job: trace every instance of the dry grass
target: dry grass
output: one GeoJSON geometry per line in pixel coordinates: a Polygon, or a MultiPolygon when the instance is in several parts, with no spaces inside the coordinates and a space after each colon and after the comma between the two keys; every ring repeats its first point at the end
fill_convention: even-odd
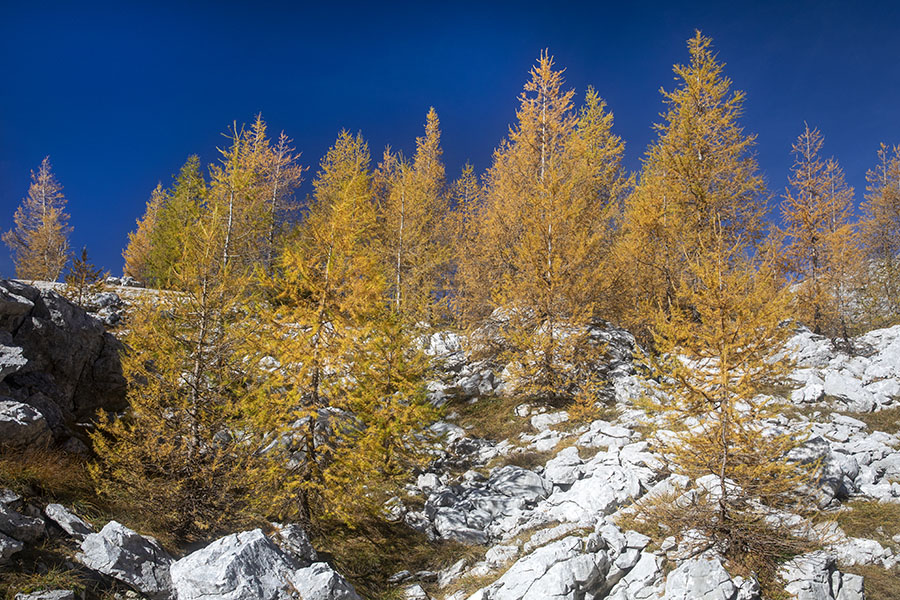
{"type": "Polygon", "coordinates": [[[851,413],[849,412],[841,413],[864,422],[868,427],[870,431],[880,431],[892,434],[900,432],[900,406],[869,413],[851,413]]]}
{"type": "Polygon", "coordinates": [[[485,470],[489,472],[492,468],[511,465],[531,470],[543,465],[555,455],[556,450],[541,452],[529,450],[519,452],[512,452],[506,455],[497,457],[493,459],[486,465],[485,470]]]}
{"type": "Polygon", "coordinates": [[[23,450],[0,449],[0,488],[8,488],[35,504],[45,505],[54,502],[63,504],[99,529],[109,521],[114,519],[141,533],[153,536],[170,549],[175,549],[174,540],[166,524],[160,522],[157,515],[140,511],[136,507],[99,497],[88,470],[88,460],[79,455],[65,452],[53,447],[36,447],[23,450]]]}
{"type": "Polygon", "coordinates": [[[19,571],[8,573],[0,574],[0,592],[5,600],[13,600],[18,593],[30,593],[48,590],[71,590],[81,595],[86,588],[85,580],[79,572],[70,570],[63,566],[52,566],[43,573],[33,572],[23,572],[19,571]]]}
{"type": "Polygon", "coordinates": [[[441,590],[442,597],[449,597],[459,592],[463,592],[463,597],[467,598],[477,591],[495,582],[506,571],[502,570],[501,571],[484,575],[472,575],[464,576],[450,584],[445,590],[441,590]]]}
{"type": "Polygon", "coordinates": [[[486,548],[447,541],[435,542],[429,541],[425,535],[411,529],[402,523],[393,524],[375,520],[368,520],[351,529],[339,523],[318,523],[315,529],[314,542],[321,558],[333,564],[335,568],[352,582],[360,596],[374,600],[387,600],[395,597],[398,592],[397,586],[388,584],[387,579],[397,572],[405,570],[415,573],[419,571],[439,571],[464,558],[472,560],[480,559],[484,554],[486,548]]]}
{"type": "Polygon", "coordinates": [[[702,498],[695,502],[676,501],[680,495],[676,492],[636,503],[634,512],[620,517],[616,524],[623,529],[633,529],[648,536],[657,544],[667,536],[693,530],[702,531],[707,544],[698,551],[714,548],[726,559],[732,572],[739,574],[756,573],[765,598],[780,600],[784,595],[783,584],[777,576],[779,565],[796,556],[817,549],[817,545],[807,540],[795,537],[787,529],[769,525],[751,512],[744,513],[732,510],[729,518],[723,522],[718,516],[719,504],[702,498]]]}
{"type": "Polygon", "coordinates": [[[854,500],[845,504],[845,509],[833,514],[834,519],[849,536],[874,539],[884,546],[890,547],[896,552],[900,551],[900,545],[893,541],[892,537],[900,534],[900,504],[890,503],[882,503],[875,501],[854,500]]]}
{"type": "Polygon", "coordinates": [[[94,576],[84,568],[74,565],[71,557],[75,548],[57,539],[45,539],[40,543],[29,547],[12,557],[11,562],[0,575],[0,600],[13,600],[17,593],[29,593],[45,590],[61,589],[74,591],[78,594],[87,593],[87,598],[96,598],[109,588],[109,581],[94,576]]]}
{"type": "Polygon", "coordinates": [[[0,487],[6,487],[27,498],[36,497],[66,503],[78,502],[94,497],[94,488],[87,470],[87,464],[84,458],[49,447],[40,447],[21,450],[0,449],[0,487]]]}
{"type": "Polygon", "coordinates": [[[515,408],[524,402],[521,398],[513,397],[483,397],[474,402],[456,402],[448,406],[448,412],[457,412],[459,416],[455,421],[466,430],[469,436],[498,441],[505,439],[516,440],[521,433],[535,433],[530,424],[530,417],[520,417],[515,414],[515,408]]]}
{"type": "Polygon", "coordinates": [[[865,596],[867,600],[900,600],[900,569],[887,570],[883,568],[875,566],[855,566],[844,570],[848,572],[864,576],[864,586],[865,596]]]}

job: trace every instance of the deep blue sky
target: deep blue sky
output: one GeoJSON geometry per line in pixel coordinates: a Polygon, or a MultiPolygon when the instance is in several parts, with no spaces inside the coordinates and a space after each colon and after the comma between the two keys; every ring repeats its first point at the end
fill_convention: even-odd
{"type": "MultiPolygon", "coordinates": [[[[68,199],[75,249],[86,244],[95,262],[118,275],[123,247],[157,180],[166,183],[191,152],[213,161],[220,135],[233,120],[248,121],[261,110],[274,134],[283,129],[292,137],[312,172],[340,129],[362,130],[376,158],[386,144],[410,152],[429,106],[435,106],[441,118],[448,174],[455,175],[468,158],[482,171],[514,117],[516,98],[540,49],[548,47],[580,95],[592,83],[616,115],[616,131],[627,140],[627,167],[637,169],[662,107],[658,88],[673,86],[672,63],[687,61],[685,41],[697,27],[711,37],[737,88],[747,91],[745,128],[758,134],[758,156],[772,189],[779,194],[786,184],[790,147],[805,120],[824,131],[827,153],[837,156],[860,197],[866,170],[873,165],[879,142],[900,143],[900,2],[799,2],[705,2],[677,6],[674,2],[504,3],[419,2],[406,4],[265,2],[44,2],[38,0],[3,3],[0,7],[0,229],[10,229],[13,212],[27,191],[30,172],[48,153],[68,199]]],[[[0,249],[0,275],[13,274],[5,246],[0,249]]]]}

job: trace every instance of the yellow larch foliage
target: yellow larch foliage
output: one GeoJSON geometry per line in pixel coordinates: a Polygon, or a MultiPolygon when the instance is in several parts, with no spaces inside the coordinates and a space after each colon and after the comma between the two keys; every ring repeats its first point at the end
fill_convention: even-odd
{"type": "Polygon", "coordinates": [[[68,215],[65,211],[66,200],[62,192],[62,187],[52,172],[49,157],[45,157],[37,173],[32,171],[28,194],[14,213],[15,228],[2,234],[2,238],[11,251],[17,277],[21,279],[56,281],[69,259],[70,253],[68,238],[72,228],[68,226],[68,215]]]}
{"type": "Polygon", "coordinates": [[[735,243],[755,243],[763,234],[765,203],[759,200],[765,193],[765,186],[752,153],[756,136],[745,134],[739,123],[745,94],[731,89],[732,81],[723,74],[724,65],[718,61],[711,47],[711,39],[698,32],[688,42],[690,63],[673,67],[679,85],[672,91],[661,90],[666,106],[663,123],[655,125],[660,137],[647,150],[638,184],[626,204],[622,236],[616,250],[618,265],[628,274],[629,282],[621,299],[622,320],[639,335],[646,332],[647,318],[658,304],[672,304],[684,277],[691,277],[691,271],[685,267],[703,244],[709,244],[713,230],[719,226],[726,240],[735,243]]]}
{"type": "Polygon", "coordinates": [[[824,141],[820,132],[807,126],[793,145],[794,163],[789,181],[790,185],[783,198],[781,206],[784,246],[783,260],[786,271],[798,285],[795,316],[816,333],[849,341],[854,322],[853,299],[861,265],[856,235],[851,219],[853,212],[853,189],[846,184],[842,170],[833,159],[824,160],[819,156],[824,141]]]}
{"type": "Polygon", "coordinates": [[[64,281],[66,285],[63,291],[63,295],[76,304],[83,307],[94,295],[103,291],[105,275],[102,269],[96,267],[89,261],[87,247],[82,247],[80,256],[74,259],[66,274],[64,281]]]}
{"type": "Polygon", "coordinates": [[[466,224],[467,254],[459,255],[459,284],[465,310],[477,323],[491,316],[498,324],[521,391],[541,396],[568,395],[579,370],[591,354],[585,330],[614,292],[605,272],[612,230],[621,195],[628,184],[620,165],[624,146],[620,138],[611,133],[612,117],[597,94],[589,88],[582,110],[577,111],[572,102],[574,91],[563,91],[563,76],[547,53],[542,53],[522,93],[515,126],[496,152],[486,177],[484,204],[466,224]]]}
{"type": "Polygon", "coordinates": [[[130,276],[141,282],[149,283],[151,279],[151,268],[153,249],[151,235],[157,225],[158,214],[165,204],[167,199],[167,193],[160,182],[151,193],[143,216],[136,221],[137,229],[128,234],[128,244],[122,254],[125,263],[123,271],[126,276],[130,276]]]}
{"type": "Polygon", "coordinates": [[[399,316],[389,307],[388,287],[379,257],[376,210],[371,183],[369,150],[362,137],[343,132],[321,162],[307,219],[298,230],[296,241],[287,247],[269,284],[276,298],[269,318],[273,333],[260,339],[265,349],[281,366],[273,370],[256,416],[291,441],[284,449],[292,460],[291,493],[296,497],[306,519],[332,516],[351,523],[358,515],[384,501],[381,490],[398,481],[419,458],[412,432],[428,421],[421,379],[425,364],[422,354],[412,350],[399,316]]]}
{"type": "Polygon", "coordinates": [[[202,223],[198,223],[187,240],[173,274],[178,291],[145,296],[134,307],[130,318],[123,364],[128,383],[129,410],[122,416],[101,415],[91,438],[98,460],[90,468],[100,492],[138,522],[178,543],[205,540],[268,517],[289,514],[291,507],[275,504],[281,484],[264,477],[280,457],[263,449],[271,444],[271,434],[255,429],[248,417],[262,371],[250,359],[255,348],[249,343],[255,331],[248,276],[221,264],[223,217],[215,208],[202,223]]]}
{"type": "Polygon", "coordinates": [[[388,150],[376,176],[383,188],[379,196],[378,212],[379,234],[391,299],[395,310],[408,321],[415,324],[434,323],[439,316],[437,305],[443,295],[450,254],[448,243],[441,226],[449,209],[440,141],[440,123],[435,109],[431,108],[426,116],[425,135],[416,139],[416,153],[410,161],[401,155],[392,155],[388,150]]]}
{"type": "Polygon", "coordinates": [[[783,352],[784,343],[793,331],[785,325],[792,301],[790,289],[783,285],[771,254],[759,266],[749,262],[745,247],[733,245],[722,228],[710,248],[707,241],[685,264],[689,276],[673,293],[672,305],[655,311],[650,325],[657,353],[648,360],[662,394],[643,405],[662,419],[649,423],[659,431],[656,442],[674,472],[706,483],[698,494],[679,497],[661,496],[638,504],[638,519],[655,528],[660,523],[668,528],[666,535],[680,535],[689,530],[700,530],[718,551],[772,582],[776,558],[802,548],[803,542],[792,538],[778,510],[799,511],[811,505],[803,490],[811,490],[818,464],[806,465],[792,460],[790,452],[804,442],[803,436],[771,428],[769,419],[778,415],[779,406],[766,390],[783,383],[791,367],[783,352]]]}
{"type": "Polygon", "coordinates": [[[878,152],[878,163],[875,168],[867,172],[867,190],[866,199],[862,206],[863,214],[860,223],[860,233],[868,262],[869,278],[865,300],[870,327],[886,326],[900,322],[900,146],[888,147],[882,144],[878,152]]]}

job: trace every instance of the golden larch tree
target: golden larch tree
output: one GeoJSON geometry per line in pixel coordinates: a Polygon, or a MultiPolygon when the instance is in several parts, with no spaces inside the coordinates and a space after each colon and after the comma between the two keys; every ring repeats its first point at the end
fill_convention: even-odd
{"type": "Polygon", "coordinates": [[[878,162],[875,168],[867,172],[867,192],[865,201],[862,205],[862,217],[860,223],[860,231],[865,254],[868,261],[867,265],[869,281],[865,301],[870,327],[886,326],[900,321],[900,146],[888,147],[882,144],[878,152],[878,162]]]}
{"type": "Polygon", "coordinates": [[[62,187],[52,172],[49,157],[45,157],[36,173],[32,171],[28,194],[14,213],[15,228],[3,234],[2,239],[11,250],[17,277],[21,279],[56,281],[69,259],[70,253],[68,237],[72,230],[68,225],[69,215],[65,212],[66,200],[62,192],[62,187]]]}
{"type": "Polygon", "coordinates": [[[265,267],[271,269],[275,261],[285,231],[283,225],[300,209],[293,195],[302,182],[305,169],[298,163],[300,156],[292,145],[292,141],[282,130],[277,140],[269,149],[268,154],[264,159],[264,178],[267,199],[266,232],[262,241],[265,267]]]}
{"type": "Polygon", "coordinates": [[[122,255],[125,262],[123,270],[124,275],[132,277],[141,282],[151,284],[151,265],[153,250],[151,236],[157,225],[158,214],[166,203],[167,193],[160,182],[151,193],[142,217],[136,221],[137,229],[128,234],[128,243],[122,255]]]}
{"type": "Polygon", "coordinates": [[[262,519],[290,513],[290,507],[276,504],[278,485],[265,475],[280,456],[263,451],[271,442],[271,433],[255,429],[249,418],[263,373],[252,359],[255,348],[251,344],[258,321],[248,317],[253,314],[249,276],[221,263],[223,215],[215,208],[192,229],[172,274],[174,287],[180,291],[144,297],[135,305],[130,316],[123,364],[128,383],[129,408],[122,416],[101,415],[91,437],[97,460],[90,469],[100,493],[159,532],[167,532],[173,542],[198,542],[262,519]]]}
{"type": "Polygon", "coordinates": [[[476,323],[492,315],[499,320],[508,359],[522,392],[547,397],[568,395],[579,368],[589,358],[587,329],[612,290],[604,281],[614,215],[627,182],[620,164],[625,144],[611,132],[612,117],[597,94],[590,88],[580,112],[573,105],[574,91],[564,89],[563,71],[556,70],[548,53],[542,53],[520,98],[516,124],[495,153],[485,180],[485,201],[467,225],[466,238],[473,242],[470,254],[458,256],[460,292],[467,310],[476,323]]]}
{"type": "Polygon", "coordinates": [[[824,142],[820,132],[807,126],[793,145],[794,162],[789,180],[790,186],[784,195],[781,207],[784,247],[784,265],[787,272],[798,285],[796,316],[816,333],[849,340],[853,320],[852,297],[860,263],[856,243],[856,236],[851,218],[853,214],[853,189],[846,184],[842,170],[833,159],[824,160],[819,156],[824,142]]]}
{"type": "Polygon", "coordinates": [[[88,258],[88,250],[83,246],[79,257],[74,258],[65,276],[64,281],[66,285],[63,294],[77,305],[84,307],[91,298],[96,294],[103,291],[105,275],[103,270],[93,265],[88,258]]]}
{"type": "Polygon", "coordinates": [[[791,366],[782,349],[792,330],[783,323],[790,314],[791,290],[781,280],[770,253],[758,266],[748,259],[746,245],[735,245],[721,229],[717,238],[707,239],[684,266],[690,273],[674,292],[671,306],[655,310],[650,324],[656,353],[648,360],[661,394],[643,405],[662,418],[648,423],[661,431],[655,442],[674,472],[704,483],[695,495],[658,496],[638,504],[637,517],[652,530],[663,525],[666,537],[700,530],[711,548],[760,576],[765,586],[773,584],[778,557],[800,552],[807,546],[790,535],[782,511],[803,511],[810,503],[803,490],[814,489],[815,465],[798,464],[789,453],[805,441],[802,435],[772,430],[767,421],[780,414],[780,406],[766,391],[785,382],[791,366]]]}
{"type": "Polygon", "coordinates": [[[415,155],[410,161],[401,155],[392,155],[388,150],[375,178],[383,188],[379,196],[378,214],[379,234],[392,302],[395,310],[411,323],[433,323],[438,313],[436,306],[444,292],[449,254],[448,241],[441,226],[449,210],[445,187],[445,171],[442,159],[440,123],[435,109],[431,108],[427,114],[424,136],[417,138],[415,155]]]}
{"type": "Polygon", "coordinates": [[[262,395],[256,417],[291,441],[284,450],[292,460],[293,472],[274,476],[292,481],[291,494],[297,498],[304,518],[336,517],[349,521],[380,498],[377,490],[407,473],[407,461],[415,461],[413,430],[424,425],[427,412],[420,378],[425,359],[413,351],[397,314],[393,311],[378,244],[376,207],[372,191],[369,150],[361,136],[343,132],[321,162],[307,218],[296,234],[296,241],[287,246],[269,283],[275,301],[269,319],[273,333],[259,339],[263,347],[281,365],[268,378],[270,392],[262,395]]]}
{"type": "Polygon", "coordinates": [[[664,122],[655,126],[659,136],[646,152],[638,184],[626,203],[622,235],[616,250],[618,265],[628,276],[629,282],[621,296],[622,320],[640,334],[646,331],[648,317],[656,306],[673,302],[684,277],[692,275],[685,266],[712,234],[719,222],[725,239],[749,244],[762,236],[765,222],[760,197],[767,193],[752,151],[756,136],[745,134],[739,123],[745,97],[743,92],[731,91],[732,81],[723,74],[724,64],[718,62],[709,38],[699,32],[687,42],[691,63],[674,65],[678,86],[672,91],[661,90],[666,106],[664,122]]]}
{"type": "Polygon", "coordinates": [[[224,134],[230,144],[224,148],[219,148],[220,164],[215,164],[210,167],[211,178],[208,199],[209,205],[224,215],[223,228],[222,263],[226,264],[236,262],[243,267],[258,263],[265,253],[259,242],[268,232],[266,225],[268,195],[264,183],[266,162],[269,150],[269,142],[264,121],[259,116],[249,130],[234,123],[231,130],[224,134]]]}

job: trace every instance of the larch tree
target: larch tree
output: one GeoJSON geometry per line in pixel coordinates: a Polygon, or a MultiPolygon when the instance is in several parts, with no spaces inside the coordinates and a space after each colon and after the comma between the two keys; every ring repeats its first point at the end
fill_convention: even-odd
{"type": "Polygon", "coordinates": [[[441,226],[449,210],[445,187],[445,173],[440,142],[440,125],[436,111],[432,107],[426,116],[425,135],[416,139],[416,152],[411,160],[388,154],[375,177],[387,186],[379,198],[379,226],[386,271],[389,275],[390,293],[394,309],[410,323],[433,323],[437,315],[436,305],[443,294],[449,258],[449,244],[441,226]]]}
{"type": "Polygon", "coordinates": [[[207,540],[230,529],[251,523],[261,516],[277,516],[275,484],[265,477],[275,456],[262,451],[271,441],[269,434],[256,430],[248,419],[262,374],[251,358],[255,349],[250,343],[257,322],[247,317],[252,300],[249,291],[250,277],[221,263],[223,216],[215,209],[192,228],[172,273],[173,287],[181,291],[149,296],[137,303],[130,317],[123,364],[128,383],[129,410],[120,416],[101,415],[91,439],[98,459],[90,469],[100,492],[160,532],[167,531],[175,543],[207,540]]]}
{"type": "Polygon", "coordinates": [[[651,302],[643,305],[649,314],[639,322],[645,324],[653,351],[647,358],[652,379],[663,394],[645,401],[645,407],[660,417],[647,423],[660,431],[655,441],[673,471],[700,483],[696,495],[662,495],[638,504],[638,518],[651,528],[663,527],[666,536],[701,531],[708,545],[760,575],[766,586],[775,579],[775,559],[803,547],[779,520],[779,510],[803,507],[802,489],[811,489],[812,469],[794,462],[788,453],[803,442],[803,437],[771,430],[766,420],[778,414],[779,406],[766,390],[783,382],[791,367],[782,350],[792,331],[783,324],[790,315],[792,295],[775,266],[776,251],[762,243],[761,230],[768,199],[749,150],[754,138],[744,135],[737,123],[743,94],[729,94],[730,83],[710,50],[710,40],[698,34],[688,42],[692,64],[674,68],[683,85],[665,96],[669,105],[666,124],[660,126],[661,136],[648,153],[641,181],[626,212],[626,242],[648,244],[647,248],[629,247],[630,256],[641,262],[651,302]]]}
{"type": "Polygon", "coordinates": [[[220,148],[220,164],[210,166],[211,178],[208,201],[224,215],[223,228],[222,262],[226,264],[236,262],[244,267],[259,263],[266,254],[260,243],[268,233],[266,225],[268,195],[264,186],[266,164],[270,143],[266,135],[266,127],[260,116],[249,129],[235,125],[225,136],[229,141],[227,148],[220,148]]]}
{"type": "Polygon", "coordinates": [[[789,180],[790,186],[784,196],[781,207],[784,241],[784,258],[786,270],[799,285],[797,296],[797,318],[809,325],[815,333],[849,340],[852,316],[849,304],[854,285],[855,266],[859,264],[858,255],[855,251],[855,234],[851,219],[853,211],[853,191],[846,183],[840,167],[833,159],[823,160],[819,155],[824,142],[820,132],[807,126],[793,146],[794,162],[789,180]]]}
{"type": "Polygon", "coordinates": [[[792,330],[784,325],[793,301],[769,254],[761,264],[746,257],[747,246],[735,243],[721,229],[716,237],[706,239],[684,266],[689,272],[674,291],[670,308],[656,310],[651,318],[651,331],[656,352],[649,360],[650,372],[662,393],[659,400],[645,401],[644,407],[661,417],[647,422],[661,432],[653,442],[667,459],[669,469],[699,484],[696,495],[661,495],[638,503],[637,519],[650,529],[662,528],[664,537],[700,531],[706,545],[758,575],[765,588],[774,585],[778,557],[805,551],[807,545],[791,536],[782,515],[810,506],[804,491],[814,489],[816,464],[806,465],[794,461],[789,453],[804,442],[803,436],[771,429],[766,421],[780,414],[780,405],[767,393],[771,386],[784,383],[791,366],[782,349],[792,330]]]}
{"type": "Polygon", "coordinates": [[[177,278],[174,267],[182,258],[184,247],[206,210],[207,186],[200,169],[201,165],[198,155],[190,155],[175,177],[171,192],[158,184],[151,194],[143,216],[137,223],[137,230],[129,234],[129,243],[124,252],[125,264],[124,272],[150,286],[165,289],[174,289],[177,278]]]}
{"type": "Polygon", "coordinates": [[[468,235],[476,244],[470,256],[459,256],[461,293],[475,318],[498,317],[507,356],[522,392],[544,397],[567,396],[591,354],[587,328],[606,299],[603,268],[608,258],[611,223],[627,181],[620,165],[625,144],[611,132],[612,116],[593,89],[588,90],[583,108],[578,112],[573,105],[574,92],[563,90],[563,72],[555,69],[551,56],[542,53],[520,98],[516,125],[510,129],[509,136],[494,153],[493,163],[485,178],[485,202],[470,225],[476,233],[468,235]]]}
{"type": "Polygon", "coordinates": [[[711,47],[711,39],[698,33],[688,41],[690,63],[673,67],[679,85],[672,91],[661,90],[666,106],[663,123],[656,125],[659,136],[646,153],[638,184],[626,203],[622,234],[616,249],[619,267],[627,273],[629,282],[621,298],[622,320],[640,334],[647,331],[647,318],[657,306],[673,304],[684,277],[693,276],[685,266],[707,241],[715,228],[720,227],[726,239],[736,243],[753,243],[763,236],[765,219],[764,203],[759,199],[767,194],[752,151],[756,136],[745,134],[739,123],[745,97],[743,92],[731,90],[732,81],[723,74],[723,69],[711,47]]]}
{"type": "Polygon", "coordinates": [[[468,294],[459,294],[459,282],[465,280],[470,287],[478,284],[489,285],[488,280],[480,279],[477,275],[482,269],[475,255],[479,240],[477,225],[480,211],[483,206],[483,188],[472,164],[467,162],[464,166],[459,177],[451,185],[448,193],[453,209],[447,216],[447,223],[444,227],[451,237],[451,246],[452,258],[450,280],[454,293],[451,297],[453,308],[452,312],[459,323],[465,324],[468,316],[477,310],[477,306],[469,306],[468,299],[489,297],[489,292],[484,290],[474,291],[470,290],[468,294]]]}
{"type": "Polygon", "coordinates": [[[270,281],[275,300],[270,319],[275,334],[262,337],[261,343],[280,365],[269,378],[270,392],[263,395],[257,416],[292,442],[285,448],[294,470],[276,477],[293,481],[291,495],[298,498],[304,518],[335,517],[351,522],[357,510],[376,502],[378,487],[400,479],[419,459],[413,433],[424,425],[427,413],[421,382],[424,359],[413,350],[397,313],[389,306],[388,286],[379,256],[376,205],[372,193],[369,150],[362,137],[343,132],[321,162],[308,215],[296,235],[296,241],[287,246],[270,281]]]}
{"type": "Polygon", "coordinates": [[[889,325],[900,321],[900,145],[890,149],[883,143],[878,152],[878,163],[875,168],[867,172],[867,190],[866,199],[862,206],[862,217],[860,221],[860,231],[865,254],[867,259],[868,279],[867,293],[864,299],[868,316],[869,326],[874,327],[889,325]]]}
{"type": "Polygon", "coordinates": [[[300,156],[292,145],[292,140],[282,131],[274,145],[269,148],[268,155],[263,159],[267,201],[266,230],[264,240],[264,264],[267,269],[271,269],[274,264],[284,231],[283,224],[299,209],[293,195],[302,182],[305,169],[298,163],[300,156]]]}
{"type": "Polygon", "coordinates": [[[177,276],[175,272],[175,265],[182,259],[184,248],[205,212],[205,201],[207,194],[207,187],[201,171],[201,164],[198,155],[190,155],[175,177],[171,193],[166,195],[155,217],[155,224],[151,231],[150,278],[156,287],[172,290],[176,285],[177,276]]]}
{"type": "Polygon", "coordinates": [[[128,234],[128,243],[122,254],[125,263],[123,269],[124,275],[132,277],[141,282],[152,285],[151,266],[153,248],[151,237],[157,225],[158,214],[165,204],[168,194],[160,182],[151,193],[142,217],[136,221],[137,229],[128,234]]]}
{"type": "Polygon", "coordinates": [[[17,277],[21,279],[56,281],[69,259],[70,253],[68,237],[72,229],[68,225],[69,215],[65,212],[66,200],[62,192],[62,187],[52,172],[49,157],[45,157],[36,173],[32,171],[28,194],[14,214],[15,228],[3,234],[2,239],[11,250],[17,277]]]}
{"type": "Polygon", "coordinates": [[[93,295],[102,291],[104,276],[102,269],[96,267],[89,261],[87,247],[82,247],[80,255],[72,261],[64,280],[66,285],[64,295],[77,305],[84,307],[93,295]]]}

